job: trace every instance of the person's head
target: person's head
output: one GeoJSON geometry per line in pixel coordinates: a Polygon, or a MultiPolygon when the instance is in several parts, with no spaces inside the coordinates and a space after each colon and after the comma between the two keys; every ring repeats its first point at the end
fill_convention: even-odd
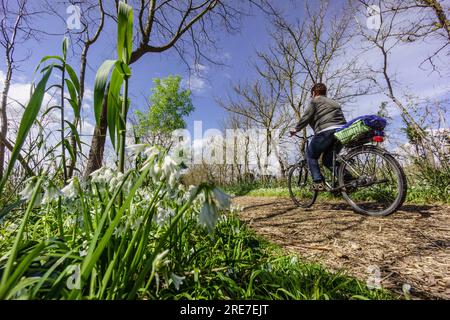
{"type": "Polygon", "coordinates": [[[314,85],[311,90],[311,94],[313,98],[317,96],[326,96],[327,94],[327,87],[322,83],[318,83],[314,85]]]}

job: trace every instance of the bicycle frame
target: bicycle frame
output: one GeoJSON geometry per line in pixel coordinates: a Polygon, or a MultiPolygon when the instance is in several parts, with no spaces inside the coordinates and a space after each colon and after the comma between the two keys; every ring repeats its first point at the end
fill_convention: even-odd
{"type": "MultiPolygon", "coordinates": [[[[336,164],[338,160],[348,165],[348,167],[352,169],[354,173],[359,174],[352,167],[350,163],[346,162],[343,158],[345,157],[339,156],[336,152],[336,143],[333,147],[332,166],[331,180],[331,184],[327,181],[325,181],[325,184],[328,189],[327,192],[332,192],[340,191],[345,187],[349,185],[344,185],[335,187],[338,177],[336,172],[337,166],[336,164]]],[[[303,137],[296,134],[293,135],[305,141],[305,151],[303,151],[303,156],[298,163],[301,164],[304,160],[307,163],[306,151],[309,145],[309,139],[313,137],[313,135],[307,137],[303,137]]],[[[350,152],[355,148],[350,148],[346,153],[346,154],[350,152]]],[[[385,152],[387,151],[382,150],[385,152]]],[[[373,147],[375,146],[370,146],[373,147]]],[[[306,176],[305,179],[306,181],[306,176]]]]}

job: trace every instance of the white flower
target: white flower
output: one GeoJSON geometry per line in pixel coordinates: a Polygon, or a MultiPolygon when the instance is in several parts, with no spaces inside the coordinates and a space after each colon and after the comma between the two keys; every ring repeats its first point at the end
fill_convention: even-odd
{"type": "Polygon", "coordinates": [[[298,263],[298,258],[296,256],[292,256],[290,260],[290,262],[293,266],[294,265],[298,263]]]}
{"type": "Polygon", "coordinates": [[[62,192],[52,184],[50,184],[50,185],[46,190],[43,199],[43,203],[49,203],[57,198],[62,195],[62,192]]]}
{"type": "Polygon", "coordinates": [[[113,178],[114,174],[114,171],[109,168],[104,166],[104,167],[101,168],[97,170],[90,174],[90,175],[92,179],[90,180],[94,183],[109,183],[109,181],[113,178]]]}
{"type": "Polygon", "coordinates": [[[179,178],[179,173],[180,172],[176,171],[172,173],[169,178],[168,181],[169,186],[173,189],[175,186],[179,178]]]}
{"type": "Polygon", "coordinates": [[[159,151],[158,148],[157,148],[153,146],[149,147],[144,151],[144,154],[149,158],[147,159],[152,159],[156,156],[159,155],[159,151]]]}
{"type": "Polygon", "coordinates": [[[177,291],[180,289],[180,286],[185,278],[184,276],[179,276],[173,273],[171,273],[171,278],[177,291]]]}
{"type": "Polygon", "coordinates": [[[156,271],[163,265],[168,261],[166,260],[165,259],[165,258],[169,252],[169,250],[168,249],[158,254],[153,261],[152,265],[153,269],[153,271],[156,271]]]}
{"type": "Polygon", "coordinates": [[[177,165],[175,161],[169,156],[166,156],[163,161],[161,169],[165,177],[167,178],[173,173],[177,170],[177,165]]]}
{"type": "Polygon", "coordinates": [[[131,228],[134,230],[138,228],[140,228],[138,227],[142,224],[143,220],[143,217],[140,217],[136,219],[135,220],[132,224],[131,228]]]}
{"type": "Polygon", "coordinates": [[[219,207],[220,208],[224,210],[229,210],[231,202],[230,200],[230,196],[225,193],[218,188],[214,188],[213,192],[214,196],[215,199],[219,207]]]}
{"type": "Polygon", "coordinates": [[[237,212],[235,213],[241,212],[243,211],[243,207],[239,205],[231,205],[230,207],[230,211],[233,212],[237,212]]]}
{"type": "Polygon", "coordinates": [[[216,224],[219,217],[219,216],[215,207],[208,202],[204,202],[199,215],[199,221],[201,225],[205,226],[208,230],[208,231],[212,232],[216,224]]]}
{"type": "Polygon", "coordinates": [[[78,194],[78,192],[76,184],[76,178],[72,178],[69,183],[69,184],[64,187],[61,191],[65,197],[71,199],[75,198],[78,194]]]}
{"type": "Polygon", "coordinates": [[[161,227],[163,227],[171,217],[175,215],[175,212],[171,209],[166,209],[159,207],[158,206],[157,213],[153,219],[156,224],[161,227]]]}
{"type": "Polygon", "coordinates": [[[148,144],[132,144],[134,145],[130,145],[125,148],[132,156],[138,156],[147,146],[148,148],[148,144]]]}
{"type": "Polygon", "coordinates": [[[74,217],[70,217],[66,219],[63,224],[65,228],[66,227],[69,228],[73,227],[76,223],[76,219],[74,217]]]}
{"type": "Polygon", "coordinates": [[[15,232],[18,228],[20,226],[14,223],[10,223],[10,225],[9,223],[5,229],[6,231],[10,233],[15,232]]]}
{"type": "Polygon", "coordinates": [[[111,179],[110,179],[108,183],[109,185],[109,189],[111,193],[116,187],[120,185],[124,177],[124,174],[120,172],[116,173],[118,174],[113,175],[111,179]]]}
{"type": "Polygon", "coordinates": [[[25,181],[25,188],[18,194],[20,195],[22,200],[27,200],[31,199],[34,190],[36,186],[37,181],[37,177],[31,177],[25,181]]]}
{"type": "MultiPolygon", "coordinates": [[[[36,186],[37,179],[36,177],[32,177],[28,179],[27,178],[25,187],[19,194],[19,195],[22,200],[29,200],[32,198],[34,190],[36,186]]],[[[33,206],[36,207],[40,205],[42,198],[42,194],[38,193],[36,196],[33,206]]]]}
{"type": "Polygon", "coordinates": [[[126,226],[124,225],[120,226],[117,226],[114,231],[113,234],[114,235],[118,237],[120,237],[124,234],[126,230],[126,226]]]}

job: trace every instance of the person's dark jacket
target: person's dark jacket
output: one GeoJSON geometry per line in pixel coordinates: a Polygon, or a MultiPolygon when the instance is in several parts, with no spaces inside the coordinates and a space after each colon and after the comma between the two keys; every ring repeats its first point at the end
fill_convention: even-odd
{"type": "Polygon", "coordinates": [[[340,104],[335,101],[324,96],[318,96],[313,98],[310,103],[303,116],[295,128],[298,132],[304,128],[309,124],[313,129],[315,133],[322,131],[330,127],[347,124],[342,110],[340,104]]]}

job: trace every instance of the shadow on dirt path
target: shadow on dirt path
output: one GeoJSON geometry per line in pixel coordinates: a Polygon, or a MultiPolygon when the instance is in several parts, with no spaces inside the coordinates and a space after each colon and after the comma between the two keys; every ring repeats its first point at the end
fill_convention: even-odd
{"type": "Polygon", "coordinates": [[[404,205],[400,211],[388,217],[369,217],[354,213],[346,203],[318,203],[311,209],[299,209],[287,198],[255,197],[238,197],[232,202],[244,208],[240,215],[242,220],[262,236],[309,261],[319,262],[333,270],[344,270],[362,280],[371,280],[378,271],[381,277],[381,285],[396,292],[401,293],[405,285],[411,287],[411,296],[417,298],[450,299],[450,207],[434,205],[404,205]]]}

